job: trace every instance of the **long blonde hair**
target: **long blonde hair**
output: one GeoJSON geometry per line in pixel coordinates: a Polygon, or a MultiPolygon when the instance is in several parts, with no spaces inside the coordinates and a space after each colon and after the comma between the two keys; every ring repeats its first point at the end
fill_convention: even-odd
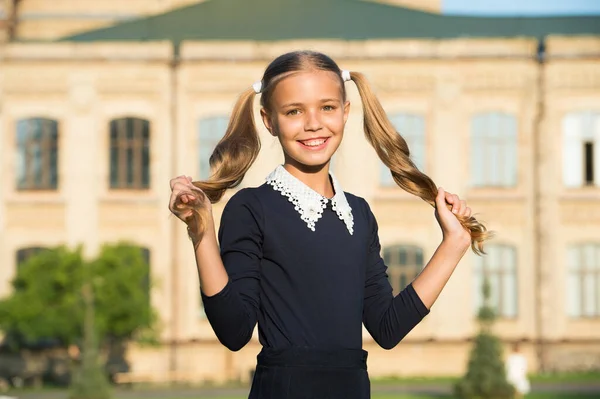
{"type": "MultiPolygon", "coordinates": [[[[373,147],[381,160],[391,171],[394,181],[403,189],[409,193],[419,197],[434,207],[438,188],[431,179],[417,168],[410,157],[410,151],[404,138],[396,131],[363,74],[351,71],[350,76],[356,85],[362,101],[364,116],[364,130],[366,138],[373,147]]],[[[253,104],[255,96],[254,88],[250,88],[241,95],[234,107],[225,135],[217,145],[209,160],[213,173],[208,180],[193,182],[194,186],[200,188],[212,203],[219,202],[226,190],[238,186],[257,157],[260,149],[260,142],[254,119],[253,104]]],[[[320,70],[335,72],[339,77],[345,101],[346,92],[340,69],[331,58],[321,53],[309,51],[300,51],[285,54],[278,57],[267,67],[262,79],[261,106],[268,110],[270,98],[277,83],[292,72],[307,70],[320,70]]],[[[478,254],[483,253],[483,242],[490,238],[491,233],[474,217],[465,217],[457,216],[462,225],[470,232],[473,251],[478,254]]],[[[187,222],[192,240],[199,241],[205,229],[205,208],[200,201],[187,206],[177,199],[177,203],[180,208],[189,208],[193,210],[193,216],[187,222]]]]}

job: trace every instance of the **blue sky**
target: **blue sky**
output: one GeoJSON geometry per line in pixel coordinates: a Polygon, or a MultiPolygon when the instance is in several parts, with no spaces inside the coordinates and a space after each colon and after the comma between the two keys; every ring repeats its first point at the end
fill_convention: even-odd
{"type": "Polygon", "coordinates": [[[442,0],[442,11],[446,14],[464,14],[487,15],[600,15],[600,0],[442,0]]]}

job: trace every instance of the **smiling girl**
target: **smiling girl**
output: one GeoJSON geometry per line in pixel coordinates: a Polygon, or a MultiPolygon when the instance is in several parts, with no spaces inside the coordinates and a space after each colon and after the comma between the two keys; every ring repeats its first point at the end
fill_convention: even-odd
{"type": "Polygon", "coordinates": [[[234,108],[225,136],[216,147],[210,161],[214,174],[206,181],[193,182],[190,177],[181,176],[171,180],[170,210],[187,224],[194,247],[205,313],[220,342],[234,352],[247,344],[257,323],[261,348],[249,398],[325,398],[364,399],[370,397],[370,384],[366,366],[367,352],[362,349],[362,323],[381,347],[391,349],[426,316],[469,246],[478,254],[489,233],[471,214],[471,210],[462,199],[439,188],[413,165],[405,140],[396,132],[362,74],[341,70],[333,60],[320,53],[305,51],[285,54],[275,59],[267,68],[261,81],[242,94],[234,108]],[[365,135],[399,186],[434,206],[443,237],[435,253],[417,278],[394,298],[386,273],[386,266],[381,258],[377,222],[365,200],[344,191],[329,169],[330,160],[341,143],[350,109],[344,83],[351,80],[356,84],[363,104],[365,135]],[[219,200],[227,189],[237,186],[258,155],[260,144],[253,118],[253,100],[258,92],[261,96],[261,116],[266,129],[281,142],[285,163],[276,167],[259,187],[242,189],[229,200],[224,209],[217,239],[211,205],[219,200]]]}

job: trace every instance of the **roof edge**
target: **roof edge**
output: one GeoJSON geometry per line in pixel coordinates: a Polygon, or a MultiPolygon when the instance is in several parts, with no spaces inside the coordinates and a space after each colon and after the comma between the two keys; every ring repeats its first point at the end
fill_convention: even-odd
{"type": "Polygon", "coordinates": [[[248,60],[270,60],[283,53],[296,50],[313,50],[325,53],[336,59],[384,59],[401,58],[418,59],[470,57],[492,57],[527,58],[535,56],[538,46],[538,40],[534,38],[523,37],[521,38],[471,38],[449,39],[384,39],[357,41],[333,40],[302,40],[267,42],[225,41],[182,41],[180,48],[180,59],[185,61],[194,60],[220,60],[225,59],[248,60]]]}

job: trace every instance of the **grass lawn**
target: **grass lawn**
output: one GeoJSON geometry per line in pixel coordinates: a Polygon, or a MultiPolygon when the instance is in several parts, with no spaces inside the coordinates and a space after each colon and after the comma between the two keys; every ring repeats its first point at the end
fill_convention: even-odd
{"type": "MultiPolygon", "coordinates": [[[[529,378],[532,383],[583,383],[600,382],[600,371],[590,371],[588,372],[558,373],[536,374],[529,375],[529,378]]],[[[460,378],[454,377],[383,377],[381,378],[371,378],[372,384],[405,384],[453,384],[460,378]]]]}
{"type": "MultiPolygon", "coordinates": [[[[586,395],[584,394],[530,394],[532,395],[527,395],[525,399],[597,399],[599,395],[595,394],[586,395]]],[[[454,399],[449,396],[435,396],[413,395],[373,395],[371,399],[454,399]]],[[[247,396],[237,396],[235,397],[198,397],[198,399],[247,399],[247,396]]],[[[190,399],[188,398],[176,398],[166,397],[160,399],[190,399]]]]}
{"type": "MultiPolygon", "coordinates": [[[[179,395],[164,389],[164,394],[159,390],[155,391],[146,392],[131,392],[125,393],[115,392],[114,399],[210,399],[247,399],[247,394],[243,394],[222,396],[215,393],[202,395],[200,392],[195,395],[190,393],[179,393],[179,395]]],[[[600,398],[599,393],[592,393],[588,394],[582,393],[540,393],[527,395],[524,399],[596,399],[600,398]]],[[[371,399],[456,399],[449,395],[429,395],[407,394],[374,393],[371,399]]],[[[25,392],[17,393],[13,391],[13,395],[9,392],[9,396],[14,396],[25,399],[36,399],[40,398],[49,399],[64,399],[68,398],[66,391],[60,390],[46,390],[44,395],[36,395],[34,392],[30,392],[26,395],[20,395],[25,392]]]]}

